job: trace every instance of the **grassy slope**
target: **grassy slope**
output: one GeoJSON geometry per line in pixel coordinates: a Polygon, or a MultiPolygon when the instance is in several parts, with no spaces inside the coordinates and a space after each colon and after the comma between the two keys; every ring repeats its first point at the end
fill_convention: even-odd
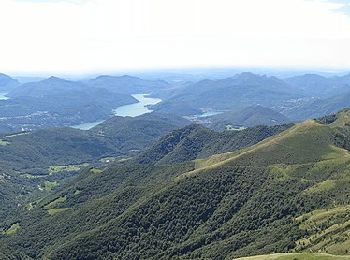
{"type": "MultiPolygon", "coordinates": [[[[61,193],[53,195],[42,202],[33,204],[36,209],[28,216],[33,220],[37,218],[41,220],[41,226],[48,226],[52,225],[62,227],[65,223],[69,223],[71,235],[75,235],[73,231],[77,228],[79,232],[90,229],[95,226],[115,216],[114,214],[120,214],[119,210],[113,213],[111,208],[115,202],[114,195],[109,194],[115,189],[115,194],[124,194],[124,201],[121,210],[130,205],[127,203],[135,203],[139,196],[144,195],[143,187],[129,190],[128,186],[130,182],[139,184],[143,179],[148,178],[147,183],[152,183],[145,185],[147,194],[151,188],[147,187],[148,186],[159,188],[159,184],[165,180],[177,175],[188,169],[192,169],[194,164],[191,162],[183,164],[178,164],[152,167],[146,166],[138,167],[137,165],[125,168],[118,164],[104,171],[102,175],[90,174],[91,173],[84,174],[67,187],[63,189],[61,193]],[[57,207],[50,207],[51,203],[55,201],[62,196],[68,196],[67,204],[63,203],[57,207]],[[84,215],[89,214],[92,222],[80,223],[79,215],[84,215]],[[64,209],[81,206],[75,213],[58,211],[56,210],[61,208],[64,209]],[[46,207],[51,209],[48,213],[62,213],[53,219],[46,219],[47,215],[46,207]],[[102,219],[98,215],[106,211],[110,211],[109,216],[105,215],[102,219]],[[41,214],[40,207],[45,208],[41,214]],[[61,220],[61,216],[64,216],[64,221],[61,220]],[[140,174],[146,176],[138,177],[140,174]],[[98,223],[94,222],[99,218],[98,223]],[[123,172],[128,172],[128,176],[123,172]],[[175,170],[177,166],[179,170],[175,170]]],[[[208,139],[213,146],[215,141],[221,143],[220,147],[215,147],[212,152],[205,148],[205,153],[209,154],[219,150],[236,149],[241,145],[248,145],[289,127],[290,126],[283,126],[279,127],[260,127],[244,130],[242,133],[238,132],[232,132],[217,134],[208,130],[210,133],[215,135],[215,139],[208,139]],[[230,138],[230,142],[224,142],[230,138]]],[[[36,225],[25,227],[31,236],[28,240],[34,239],[40,247],[42,238],[49,236],[52,232],[47,232],[36,225]]],[[[66,234],[55,231],[50,239],[53,243],[57,237],[60,242],[62,237],[66,234]]],[[[207,133],[203,127],[190,127],[184,129],[191,129],[195,130],[199,129],[199,133],[203,131],[207,133]]],[[[192,141],[197,141],[197,134],[195,134],[192,141]]],[[[181,146],[187,146],[188,144],[181,144],[181,146]]],[[[187,136],[190,140],[192,136],[187,136]]],[[[210,137],[211,135],[206,136],[206,138],[210,137]]]]}
{"type": "MultiPolygon", "coordinates": [[[[335,174],[334,178],[338,178],[342,173],[322,172],[333,165],[338,168],[340,162],[347,164],[349,157],[347,151],[334,146],[332,142],[334,128],[336,125],[329,126],[320,124],[314,121],[308,121],[292,128],[275,137],[273,137],[243,151],[228,158],[227,155],[223,157],[224,160],[190,172],[181,175],[186,177],[201,174],[212,174],[213,171],[232,165],[240,167],[258,167],[268,169],[272,174],[276,174],[277,168],[277,178],[282,182],[297,181],[309,188],[321,182],[325,179],[332,178],[331,174],[335,174]],[[251,162],[255,162],[253,166],[251,162]]],[[[209,224],[205,224],[200,227],[184,242],[184,247],[188,244],[192,244],[202,236],[207,236],[208,230],[205,226],[209,224]]],[[[208,254],[208,251],[218,252],[222,246],[217,247],[213,242],[212,245],[199,249],[199,255],[208,254]]],[[[222,231],[230,228],[232,224],[228,222],[222,227],[222,231]]],[[[224,243],[230,244],[230,237],[228,237],[224,243]]],[[[216,254],[209,253],[210,257],[216,254]]],[[[338,253],[346,253],[343,250],[338,253]]],[[[190,254],[192,257],[197,255],[190,254]]]]}
{"type": "MultiPolygon", "coordinates": [[[[311,120],[295,126],[273,137],[267,139],[253,146],[234,153],[226,153],[184,165],[173,165],[139,168],[135,164],[133,168],[116,166],[85,180],[69,192],[81,191],[79,196],[82,208],[72,211],[63,211],[43,220],[45,224],[41,223],[21,229],[9,243],[18,248],[23,243],[20,236],[35,235],[30,238],[36,241],[37,250],[43,249],[43,255],[50,258],[72,259],[78,257],[116,257],[127,259],[138,257],[167,259],[171,257],[190,258],[232,258],[256,253],[261,254],[274,252],[303,251],[315,250],[337,254],[346,254],[349,239],[347,221],[348,208],[350,204],[349,191],[350,173],[350,157],[348,151],[335,145],[342,136],[343,146],[347,145],[347,127],[349,111],[343,111],[335,122],[327,125],[311,120]],[[55,226],[64,227],[67,220],[75,220],[77,225],[83,224],[81,230],[74,224],[71,231],[64,234],[65,240],[56,238],[52,243],[47,243],[47,235],[43,235],[47,229],[53,229],[55,234],[59,231],[55,226]],[[97,187],[105,189],[108,184],[114,188],[112,195],[108,189],[92,199],[85,194],[97,187]],[[88,224],[90,228],[84,225],[80,216],[86,215],[82,212],[92,212],[88,224]],[[113,216],[105,217],[100,223],[101,214],[113,216]],[[120,179],[124,179],[124,185],[120,186],[120,179]]],[[[69,195],[62,208],[73,205],[74,197],[69,195]]]]}
{"type": "Polygon", "coordinates": [[[316,210],[297,217],[295,221],[301,230],[305,231],[307,235],[296,242],[296,251],[323,251],[344,254],[349,252],[350,240],[348,217],[349,213],[348,189],[350,182],[350,177],[348,173],[350,169],[350,156],[347,150],[336,147],[332,144],[335,131],[340,127],[344,127],[349,121],[349,112],[344,112],[338,115],[338,120],[330,125],[323,125],[311,120],[295,126],[276,136],[263,141],[258,144],[243,150],[239,153],[217,155],[197,164],[197,169],[184,174],[180,178],[201,174],[232,164],[247,166],[249,161],[254,161],[255,166],[266,167],[282,181],[297,178],[302,182],[311,185],[300,194],[306,198],[317,197],[323,199],[329,194],[334,197],[332,203],[328,204],[326,209],[316,210]],[[345,195],[342,199],[336,196],[343,191],[345,195]]]}

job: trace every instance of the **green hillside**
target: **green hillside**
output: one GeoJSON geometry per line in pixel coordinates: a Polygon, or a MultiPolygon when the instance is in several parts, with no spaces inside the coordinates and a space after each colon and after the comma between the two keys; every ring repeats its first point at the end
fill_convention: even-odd
{"type": "Polygon", "coordinates": [[[175,130],[164,136],[137,159],[143,164],[147,163],[166,164],[176,163],[203,158],[207,157],[211,155],[233,151],[241,148],[250,146],[268,137],[272,136],[285,130],[292,126],[292,124],[281,125],[277,126],[259,126],[245,129],[241,131],[232,131],[216,132],[202,126],[193,124],[181,129],[175,130]]]}
{"type": "Polygon", "coordinates": [[[227,112],[209,117],[209,123],[205,124],[209,127],[221,131],[227,129],[231,127],[238,126],[251,127],[259,125],[277,125],[284,124],[290,122],[288,118],[282,114],[271,109],[257,105],[258,106],[252,106],[237,110],[227,112]]]}
{"type": "MultiPolygon", "coordinates": [[[[21,227],[12,234],[3,236],[2,242],[9,247],[33,258],[54,259],[172,259],[231,259],[252,255],[262,255],[275,252],[284,253],[326,253],[334,255],[347,255],[350,241],[348,218],[350,210],[349,183],[350,155],[347,149],[350,144],[350,110],[344,110],[334,116],[304,122],[291,127],[256,144],[239,150],[208,152],[207,158],[197,159],[200,153],[189,154],[192,161],[169,159],[178,157],[186,152],[186,147],[197,147],[192,151],[202,151],[205,143],[213,138],[211,131],[193,126],[167,136],[137,159],[117,162],[102,170],[86,169],[74,180],[34,204],[33,209],[23,212],[11,222],[21,227]],[[170,149],[158,149],[163,144],[170,149]],[[161,163],[156,163],[168,157],[161,163]]],[[[319,255],[301,254],[290,259],[305,259],[319,255]]],[[[293,255],[277,255],[286,259],[293,255]]],[[[229,135],[227,142],[235,137],[229,135]]],[[[5,230],[11,229],[11,224],[5,230]]]]}
{"type": "Polygon", "coordinates": [[[34,201],[58,189],[70,179],[77,175],[79,171],[89,166],[103,167],[115,161],[124,160],[131,158],[154,143],[159,137],[175,129],[190,123],[182,118],[170,117],[163,115],[152,114],[131,118],[112,118],[101,125],[88,131],[83,131],[71,128],[56,128],[2,135],[0,139],[0,162],[1,166],[0,173],[0,228],[6,229],[11,223],[11,216],[19,214],[17,211],[24,207],[31,208],[35,205],[34,201]]]}

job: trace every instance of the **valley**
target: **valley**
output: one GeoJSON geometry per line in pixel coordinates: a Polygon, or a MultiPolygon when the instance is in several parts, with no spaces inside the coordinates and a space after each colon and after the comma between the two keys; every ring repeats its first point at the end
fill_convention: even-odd
{"type": "Polygon", "coordinates": [[[174,86],[162,80],[147,80],[126,76],[116,77],[102,76],[92,80],[72,81],[52,77],[48,79],[17,86],[7,94],[9,98],[0,101],[1,124],[0,147],[0,195],[0,256],[4,259],[173,259],[232,259],[247,257],[242,259],[346,259],[349,252],[348,218],[349,214],[350,114],[345,101],[320,112],[316,103],[328,107],[327,102],[335,98],[324,93],[315,99],[303,89],[288,85],[297,81],[280,79],[248,73],[242,73],[227,79],[202,81],[184,86],[180,84],[174,86]],[[305,105],[315,117],[309,117],[305,120],[298,119],[298,110],[306,116],[308,110],[299,110],[305,105]]]}
{"type": "Polygon", "coordinates": [[[320,260],[350,260],[350,0],[183,0],[0,0],[0,260],[320,260]]]}

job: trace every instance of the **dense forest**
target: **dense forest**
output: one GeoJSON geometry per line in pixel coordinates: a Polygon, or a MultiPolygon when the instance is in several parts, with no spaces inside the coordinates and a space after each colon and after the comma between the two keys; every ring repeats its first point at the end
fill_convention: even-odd
{"type": "Polygon", "coordinates": [[[349,122],[350,110],[345,110],[334,115],[293,125],[285,125],[269,127],[264,126],[235,131],[215,132],[198,125],[190,125],[165,135],[149,148],[127,160],[115,161],[109,165],[101,167],[96,166],[84,168],[80,173],[41,199],[19,208],[17,215],[10,218],[3,225],[2,245],[11,249],[11,253],[33,258],[54,259],[153,259],[157,258],[164,259],[226,259],[255,254],[265,254],[273,252],[320,252],[338,254],[348,254],[347,217],[350,212],[349,181],[348,170],[350,166],[350,159],[348,151],[350,136],[349,122]]]}
{"type": "Polygon", "coordinates": [[[22,84],[4,74],[0,77],[10,98],[1,100],[0,110],[7,115],[3,120],[0,138],[0,206],[0,259],[228,259],[259,254],[266,259],[271,252],[295,253],[297,257],[318,257],[309,253],[318,252],[320,257],[336,257],[349,254],[348,217],[350,213],[349,189],[350,149],[350,112],[347,108],[335,114],[329,113],[339,108],[347,106],[346,93],[347,76],[330,78],[307,75],[285,79],[244,73],[225,79],[171,84],[161,80],[147,80],[126,76],[117,77],[103,76],[83,81],[70,81],[53,77],[34,83],[22,84]],[[138,92],[145,92],[165,99],[159,104],[150,106],[155,112],[134,117],[110,116],[112,106],[134,103],[131,86],[138,92]],[[331,96],[323,91],[317,99],[309,97],[315,94],[304,88],[304,84],[321,84],[326,90],[330,85],[339,90],[340,96],[331,96]],[[106,120],[87,131],[64,126],[71,123],[102,118],[106,120]],[[101,105],[95,114],[93,107],[75,103],[75,99],[88,103],[97,97],[101,105]],[[295,122],[307,110],[318,119],[295,122]],[[73,118],[61,118],[68,107],[73,118]],[[15,121],[30,128],[12,132],[19,127],[15,121]],[[51,111],[46,115],[36,113],[37,109],[51,111]],[[66,100],[56,99],[63,94],[70,97],[66,100]],[[238,100],[237,107],[231,107],[233,100],[238,100]],[[30,106],[19,108],[16,102],[30,106]],[[262,91],[270,98],[261,99],[262,91]],[[220,106],[216,106],[218,98],[223,101],[220,106]],[[26,124],[32,122],[33,128],[26,124]],[[22,117],[27,112],[32,114],[22,117]]]}

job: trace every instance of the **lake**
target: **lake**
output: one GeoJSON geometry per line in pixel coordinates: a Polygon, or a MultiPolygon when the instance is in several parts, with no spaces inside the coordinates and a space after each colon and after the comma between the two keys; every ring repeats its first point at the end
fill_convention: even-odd
{"type": "MultiPolygon", "coordinates": [[[[138,103],[131,104],[118,107],[112,110],[113,114],[117,116],[126,117],[126,116],[135,117],[144,114],[153,112],[153,110],[149,109],[148,106],[150,105],[154,105],[162,101],[161,99],[148,97],[148,94],[133,94],[132,96],[139,101],[138,102],[138,103]]],[[[100,120],[100,121],[84,123],[72,126],[70,127],[82,130],[88,130],[101,123],[105,121],[106,120],[100,120]]]]}
{"type": "Polygon", "coordinates": [[[148,108],[149,105],[154,105],[162,101],[158,98],[151,98],[146,94],[134,94],[133,97],[139,101],[138,103],[131,104],[129,105],[121,106],[113,110],[113,114],[117,116],[127,117],[125,116],[135,117],[144,114],[149,113],[154,111],[148,108]]]}
{"type": "Polygon", "coordinates": [[[0,92],[0,100],[8,100],[9,98],[5,95],[8,93],[0,92]]]}

